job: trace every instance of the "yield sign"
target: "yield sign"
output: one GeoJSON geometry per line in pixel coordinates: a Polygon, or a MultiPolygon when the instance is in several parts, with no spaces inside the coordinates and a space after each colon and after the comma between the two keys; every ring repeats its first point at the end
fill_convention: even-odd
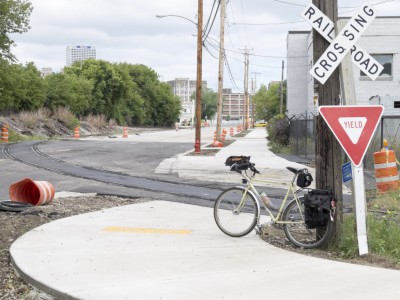
{"type": "Polygon", "coordinates": [[[384,110],[383,106],[377,105],[379,106],[320,106],[319,111],[321,115],[326,122],[340,144],[355,166],[359,166],[361,164],[368,147],[372,139],[374,133],[378,125],[384,110]]]}

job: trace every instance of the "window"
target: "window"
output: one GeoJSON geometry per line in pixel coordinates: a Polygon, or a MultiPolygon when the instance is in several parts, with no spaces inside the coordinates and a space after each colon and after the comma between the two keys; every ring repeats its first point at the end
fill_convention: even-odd
{"type": "MultiPolygon", "coordinates": [[[[384,68],[378,78],[385,78],[392,77],[392,73],[393,55],[391,54],[372,54],[371,56],[377,60],[384,68]]],[[[364,72],[360,71],[360,76],[365,77],[367,76],[364,72]]]]}

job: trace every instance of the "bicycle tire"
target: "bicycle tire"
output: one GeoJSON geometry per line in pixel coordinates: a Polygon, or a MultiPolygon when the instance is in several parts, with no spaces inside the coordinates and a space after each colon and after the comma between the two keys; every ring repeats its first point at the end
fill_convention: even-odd
{"type": "Polygon", "coordinates": [[[287,238],[292,244],[298,247],[307,249],[316,248],[326,243],[331,235],[332,229],[332,223],[329,219],[328,224],[323,227],[318,228],[318,233],[317,228],[311,229],[305,224],[302,216],[304,217],[304,205],[300,200],[300,207],[302,214],[300,214],[298,205],[296,200],[292,200],[287,206],[284,211],[282,216],[282,220],[287,222],[294,221],[303,221],[302,223],[294,223],[284,224],[284,231],[287,238]]]}
{"type": "Polygon", "coordinates": [[[257,225],[259,213],[259,207],[257,201],[252,194],[246,192],[244,206],[238,209],[238,205],[241,200],[245,190],[237,187],[233,187],[222,192],[217,199],[214,206],[214,218],[217,225],[222,232],[232,237],[241,237],[250,233],[255,227],[257,225]]]}

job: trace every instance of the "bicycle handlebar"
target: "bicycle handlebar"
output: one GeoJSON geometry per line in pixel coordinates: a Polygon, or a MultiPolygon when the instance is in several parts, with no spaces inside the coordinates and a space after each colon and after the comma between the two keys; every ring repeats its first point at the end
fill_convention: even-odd
{"type": "Polygon", "coordinates": [[[239,163],[234,163],[231,167],[231,171],[235,171],[239,173],[242,173],[242,171],[247,171],[245,170],[249,169],[255,174],[260,174],[260,172],[255,168],[255,164],[250,162],[244,162],[246,163],[237,164],[239,163]]]}

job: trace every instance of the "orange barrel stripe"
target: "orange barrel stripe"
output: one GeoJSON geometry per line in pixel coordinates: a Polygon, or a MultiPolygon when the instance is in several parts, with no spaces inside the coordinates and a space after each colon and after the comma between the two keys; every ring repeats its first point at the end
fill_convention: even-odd
{"type": "Polygon", "coordinates": [[[233,136],[234,134],[234,128],[232,127],[230,127],[230,136],[233,136]]]}
{"type": "Polygon", "coordinates": [[[5,126],[3,126],[1,132],[1,140],[5,142],[8,142],[8,128],[5,126]]]}
{"type": "Polygon", "coordinates": [[[123,136],[121,137],[125,138],[128,138],[128,130],[125,126],[123,129],[123,136]]]}
{"type": "Polygon", "coordinates": [[[375,178],[378,191],[383,192],[390,190],[394,190],[398,189],[399,183],[399,175],[396,162],[395,152],[392,150],[387,151],[376,152],[372,155],[374,155],[374,160],[375,178]]]}
{"type": "Polygon", "coordinates": [[[79,127],[76,127],[74,130],[74,138],[80,138],[80,131],[79,127]]]}
{"type": "Polygon", "coordinates": [[[46,181],[35,181],[29,178],[24,179],[11,185],[9,191],[11,201],[15,201],[20,202],[29,203],[33,205],[42,205],[48,203],[52,201],[55,195],[55,190],[52,184],[46,181]]]}

